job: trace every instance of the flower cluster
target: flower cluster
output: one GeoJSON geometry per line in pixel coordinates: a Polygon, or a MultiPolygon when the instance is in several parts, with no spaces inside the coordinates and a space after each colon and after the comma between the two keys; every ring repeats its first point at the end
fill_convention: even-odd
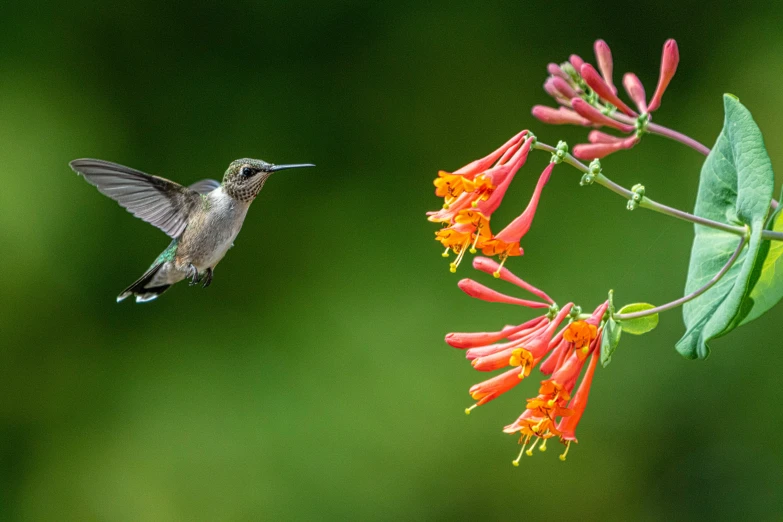
{"type": "Polygon", "coordinates": [[[593,130],[588,135],[589,143],[576,145],[573,150],[574,157],[589,160],[603,157],[613,152],[632,148],[648,130],[652,112],[659,108],[663,94],[676,71],[679,60],[679,52],[675,40],[671,39],[664,44],[658,85],[648,104],[642,83],[634,73],[626,73],[623,77],[622,85],[636,107],[636,112],[619,98],[612,78],[613,62],[609,46],[602,40],[596,40],[594,47],[598,69],[578,56],[572,54],[567,61],[561,64],[550,63],[548,67],[549,76],[544,85],[545,90],[561,105],[557,108],[538,105],[532,109],[532,114],[542,122],[553,124],[570,124],[599,128],[605,126],[619,131],[626,136],[620,137],[593,130]]]}
{"type": "Polygon", "coordinates": [[[505,433],[520,434],[521,451],[513,463],[517,467],[524,453],[531,457],[536,446],[542,451],[546,450],[547,440],[556,436],[566,447],[560,458],[565,461],[571,443],[577,441],[575,431],[585,409],[594,373],[599,358],[604,319],[609,303],[602,303],[590,316],[582,316],[579,309],[570,302],[560,309],[546,293],[534,287],[488,258],[476,257],[473,266],[483,272],[496,274],[500,278],[532,293],[540,300],[526,300],[499,293],[471,279],[463,279],[458,286],[470,296],[487,301],[511,304],[534,308],[546,308],[548,313],[515,326],[507,326],[496,332],[464,333],[449,333],[444,340],[453,347],[466,350],[466,357],[476,370],[485,372],[511,368],[470,388],[470,393],[476,403],[466,409],[466,414],[517,386],[537,366],[547,378],[541,381],[537,396],[527,400],[527,407],[518,419],[504,428],[505,433]],[[577,383],[586,365],[587,366],[578,388],[577,383]]]}
{"type": "Polygon", "coordinates": [[[440,171],[434,182],[436,195],[444,199],[443,208],[427,213],[429,221],[443,223],[443,228],[436,232],[436,238],[445,248],[443,256],[448,257],[451,250],[457,257],[449,266],[454,273],[467,252],[476,253],[479,249],[486,255],[499,257],[502,265],[509,256],[520,256],[523,252],[519,242],[530,228],[543,188],[548,181],[555,163],[550,163],[540,176],[532,197],[526,209],[515,219],[497,234],[493,234],[490,227],[491,216],[500,205],[507,190],[519,169],[524,165],[535,138],[527,130],[523,130],[486,157],[476,160],[453,172],[440,171]]]}

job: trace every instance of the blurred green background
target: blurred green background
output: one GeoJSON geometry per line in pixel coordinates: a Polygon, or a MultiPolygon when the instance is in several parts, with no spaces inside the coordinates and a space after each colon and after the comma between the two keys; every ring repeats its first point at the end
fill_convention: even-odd
{"type": "MultiPolygon", "coordinates": [[[[242,520],[506,520],[527,518],[605,520],[780,520],[783,515],[783,458],[777,439],[782,426],[780,305],[760,320],[716,342],[707,362],[684,361],[672,347],[684,329],[678,311],[664,315],[659,329],[642,338],[626,336],[609,369],[599,369],[579,437],[565,464],[557,460],[558,444],[512,468],[518,445],[499,430],[518,415],[536,388],[534,379],[466,418],[467,388],[483,377],[441,339],[447,331],[491,330],[532,316],[523,310],[471,300],[456,288],[457,279],[473,275],[469,263],[451,275],[423,212],[438,206],[431,182],[438,169],[454,169],[492,150],[522,128],[531,127],[545,143],[585,141],[584,129],[543,126],[530,117],[531,105],[550,102],[542,89],[547,63],[578,53],[592,61],[592,41],[601,36],[612,46],[617,74],[633,69],[653,92],[663,41],[678,39],[682,63],[655,119],[711,145],[722,127],[722,92],[733,92],[750,108],[764,133],[779,179],[783,170],[782,9],[772,1],[738,9],[735,1],[662,3],[396,2],[124,2],[113,6],[75,0],[65,3],[10,2],[0,8],[0,117],[2,286],[0,305],[0,519],[77,521],[242,520]],[[269,181],[208,290],[179,285],[147,306],[113,302],[169,242],[161,232],[134,218],[71,172],[66,162],[77,157],[101,157],[185,183],[221,175],[232,159],[249,156],[279,163],[315,162],[318,169],[281,173],[269,181]]],[[[508,266],[561,301],[573,300],[592,309],[613,287],[618,303],[671,301],[683,288],[692,227],[645,211],[627,212],[623,200],[600,188],[580,189],[576,172],[562,167],[548,185],[522,256],[508,266]]],[[[688,148],[649,136],[639,148],[607,158],[604,171],[626,187],[641,181],[654,198],[687,210],[693,205],[702,158],[688,148]]],[[[547,156],[533,154],[493,221],[504,223],[522,209],[547,156]]]]}

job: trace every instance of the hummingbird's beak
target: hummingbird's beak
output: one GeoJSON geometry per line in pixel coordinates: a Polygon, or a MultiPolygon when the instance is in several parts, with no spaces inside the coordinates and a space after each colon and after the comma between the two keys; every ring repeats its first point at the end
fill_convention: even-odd
{"type": "Polygon", "coordinates": [[[274,172],[287,169],[299,168],[310,167],[315,167],[315,164],[287,164],[283,165],[274,165],[268,169],[268,172],[274,172]]]}

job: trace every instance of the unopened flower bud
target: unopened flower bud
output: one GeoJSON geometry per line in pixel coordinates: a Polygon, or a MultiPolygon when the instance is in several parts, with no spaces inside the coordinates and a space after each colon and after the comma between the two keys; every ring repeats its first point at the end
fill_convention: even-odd
{"type": "Polygon", "coordinates": [[[638,77],[632,73],[626,73],[623,78],[623,85],[628,95],[633,101],[641,113],[643,114],[648,112],[644,87],[638,77]]]}
{"type": "Polygon", "coordinates": [[[584,80],[596,93],[599,97],[615,106],[629,116],[635,117],[636,113],[615,94],[615,90],[606,83],[592,65],[585,64],[581,67],[580,72],[584,80]]]}
{"type": "Polygon", "coordinates": [[[657,87],[648,107],[649,112],[655,111],[660,105],[663,94],[672,78],[676,72],[679,60],[679,53],[677,44],[674,39],[669,39],[665,44],[663,50],[659,79],[657,87]]]}
{"type": "Polygon", "coordinates": [[[602,158],[616,151],[632,148],[640,139],[635,135],[625,139],[620,139],[612,143],[599,143],[579,144],[573,147],[573,155],[579,159],[586,160],[602,158]]]}
{"type": "Polygon", "coordinates": [[[569,99],[579,96],[576,92],[567,81],[559,77],[554,76],[556,77],[552,77],[552,85],[556,91],[558,91],[564,98],[569,99]]]}
{"type": "Polygon", "coordinates": [[[569,75],[558,65],[554,63],[550,63],[547,67],[548,73],[553,76],[559,77],[565,80],[570,80],[569,75]]]}
{"type": "Polygon", "coordinates": [[[603,114],[597,109],[585,101],[580,98],[573,98],[571,101],[572,108],[581,116],[594,123],[600,125],[605,125],[627,133],[633,132],[635,129],[634,127],[617,121],[603,114]]]}
{"type": "Polygon", "coordinates": [[[533,116],[544,123],[551,124],[566,124],[579,125],[588,127],[591,126],[591,122],[570,109],[563,107],[557,109],[540,105],[536,105],[531,111],[533,116]]]}
{"type": "Polygon", "coordinates": [[[576,54],[572,54],[569,58],[569,62],[573,67],[578,75],[581,70],[582,65],[585,63],[583,59],[577,55],[576,54]]]}
{"type": "Polygon", "coordinates": [[[594,43],[594,49],[599,69],[605,81],[616,95],[617,90],[612,81],[613,63],[611,51],[607,43],[604,40],[600,39],[594,43]]]}
{"type": "Polygon", "coordinates": [[[588,141],[591,143],[616,143],[623,140],[625,138],[622,138],[610,135],[596,130],[592,130],[588,135],[588,141]]]}

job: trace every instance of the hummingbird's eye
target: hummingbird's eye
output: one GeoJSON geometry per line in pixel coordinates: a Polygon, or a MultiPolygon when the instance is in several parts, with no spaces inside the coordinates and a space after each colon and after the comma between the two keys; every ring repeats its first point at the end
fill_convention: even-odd
{"type": "Polygon", "coordinates": [[[241,175],[245,177],[249,177],[253,175],[253,170],[249,167],[243,167],[241,170],[241,175]]]}

